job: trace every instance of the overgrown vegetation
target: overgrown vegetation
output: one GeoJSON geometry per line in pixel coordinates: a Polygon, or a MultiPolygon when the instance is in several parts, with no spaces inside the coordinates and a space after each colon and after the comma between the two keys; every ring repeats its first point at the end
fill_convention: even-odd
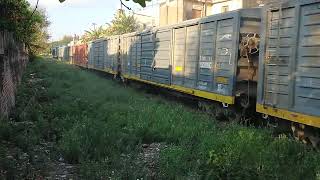
{"type": "Polygon", "coordinates": [[[156,171],[154,177],[158,179],[190,178],[227,179],[316,179],[320,171],[320,156],[316,151],[285,136],[277,138],[272,137],[270,130],[245,127],[233,123],[223,126],[203,113],[185,107],[178,103],[166,101],[154,95],[149,95],[135,89],[123,86],[108,79],[72,66],[45,60],[36,60],[30,64],[22,84],[19,89],[17,108],[13,118],[13,122],[30,122],[32,129],[25,126],[18,127],[3,123],[0,127],[0,140],[11,141],[26,151],[40,142],[46,141],[55,142],[57,154],[61,152],[67,161],[80,165],[80,172],[83,179],[130,178],[146,177],[146,166],[140,163],[138,156],[142,151],[142,144],[160,143],[164,145],[161,149],[156,171]]]}
{"type": "MultiPolygon", "coordinates": [[[[69,35],[65,35],[62,37],[63,38],[57,41],[54,41],[50,43],[51,47],[53,47],[67,45],[71,42],[74,38],[73,36],[69,35]]],[[[79,37],[75,37],[76,38],[77,38],[79,37]]]]}
{"type": "Polygon", "coordinates": [[[139,30],[140,26],[139,24],[133,15],[129,15],[125,13],[126,12],[122,10],[118,10],[114,16],[114,17],[110,24],[108,22],[106,27],[102,26],[100,26],[96,28],[88,30],[86,30],[84,35],[80,38],[82,42],[87,42],[95,40],[101,38],[110,36],[123,34],[133,32],[139,30]]]}
{"type": "Polygon", "coordinates": [[[42,52],[47,51],[49,47],[47,43],[49,36],[47,28],[50,24],[45,14],[45,10],[41,10],[33,8],[30,5],[26,0],[0,0],[0,30],[7,30],[13,33],[15,37],[20,41],[26,44],[31,54],[38,54],[42,52]]]}

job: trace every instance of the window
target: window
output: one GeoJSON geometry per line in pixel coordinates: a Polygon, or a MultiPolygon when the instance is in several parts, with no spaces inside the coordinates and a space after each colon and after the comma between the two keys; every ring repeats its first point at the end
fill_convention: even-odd
{"type": "Polygon", "coordinates": [[[201,10],[193,9],[192,10],[192,19],[198,18],[202,17],[201,16],[202,11],[201,10]]]}
{"type": "Polygon", "coordinates": [[[227,4],[226,6],[222,6],[221,10],[221,14],[222,13],[229,11],[229,6],[227,4]]]}

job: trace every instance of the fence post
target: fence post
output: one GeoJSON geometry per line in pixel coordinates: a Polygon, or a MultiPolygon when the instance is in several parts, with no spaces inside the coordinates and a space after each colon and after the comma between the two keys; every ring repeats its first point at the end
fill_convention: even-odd
{"type": "Polygon", "coordinates": [[[4,46],[4,31],[0,31],[0,55],[4,55],[5,50],[3,49],[5,49],[4,46]]]}

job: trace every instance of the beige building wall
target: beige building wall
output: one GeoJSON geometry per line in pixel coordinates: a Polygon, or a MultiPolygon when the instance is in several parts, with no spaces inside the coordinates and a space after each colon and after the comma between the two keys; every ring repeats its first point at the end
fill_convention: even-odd
{"type": "Polygon", "coordinates": [[[161,4],[160,6],[159,21],[160,26],[167,24],[168,18],[167,19],[168,15],[168,7],[164,5],[161,4]]]}
{"type": "MultiPolygon", "coordinates": [[[[160,26],[175,24],[186,20],[197,18],[205,16],[205,8],[204,3],[200,2],[196,0],[168,0],[165,2],[160,4],[160,13],[159,18],[160,26]]],[[[209,16],[211,11],[212,11],[210,3],[207,3],[207,8],[206,12],[209,16]]]]}
{"type": "Polygon", "coordinates": [[[261,4],[265,4],[271,0],[167,0],[160,4],[160,17],[159,15],[160,26],[169,25],[181,22],[187,20],[207,16],[209,15],[222,13],[227,11],[231,11],[243,8],[248,8],[257,7],[261,4]],[[204,2],[206,2],[206,7],[205,9],[204,2]]]}
{"type": "Polygon", "coordinates": [[[170,0],[166,2],[160,4],[160,16],[159,14],[160,22],[160,26],[173,24],[179,22],[183,21],[183,13],[184,5],[183,0],[170,0]]]}
{"type": "Polygon", "coordinates": [[[213,4],[211,14],[215,14],[222,13],[226,10],[229,11],[231,11],[243,8],[250,8],[257,7],[259,6],[267,3],[271,1],[269,0],[213,0],[213,4]]]}
{"type": "Polygon", "coordinates": [[[225,11],[231,11],[243,8],[243,0],[215,0],[213,3],[211,14],[215,14],[222,13],[225,11]]]}

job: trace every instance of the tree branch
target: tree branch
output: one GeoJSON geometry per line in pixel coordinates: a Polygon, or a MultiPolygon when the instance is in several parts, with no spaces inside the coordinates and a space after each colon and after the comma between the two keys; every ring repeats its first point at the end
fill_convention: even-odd
{"type": "Polygon", "coordinates": [[[37,0],[37,2],[35,8],[32,13],[31,15],[31,19],[37,9],[39,2],[39,0],[37,0]]]}
{"type": "Polygon", "coordinates": [[[133,10],[131,8],[125,5],[122,1],[123,0],[120,0],[121,4],[122,5],[128,9],[129,10],[133,10]]]}

